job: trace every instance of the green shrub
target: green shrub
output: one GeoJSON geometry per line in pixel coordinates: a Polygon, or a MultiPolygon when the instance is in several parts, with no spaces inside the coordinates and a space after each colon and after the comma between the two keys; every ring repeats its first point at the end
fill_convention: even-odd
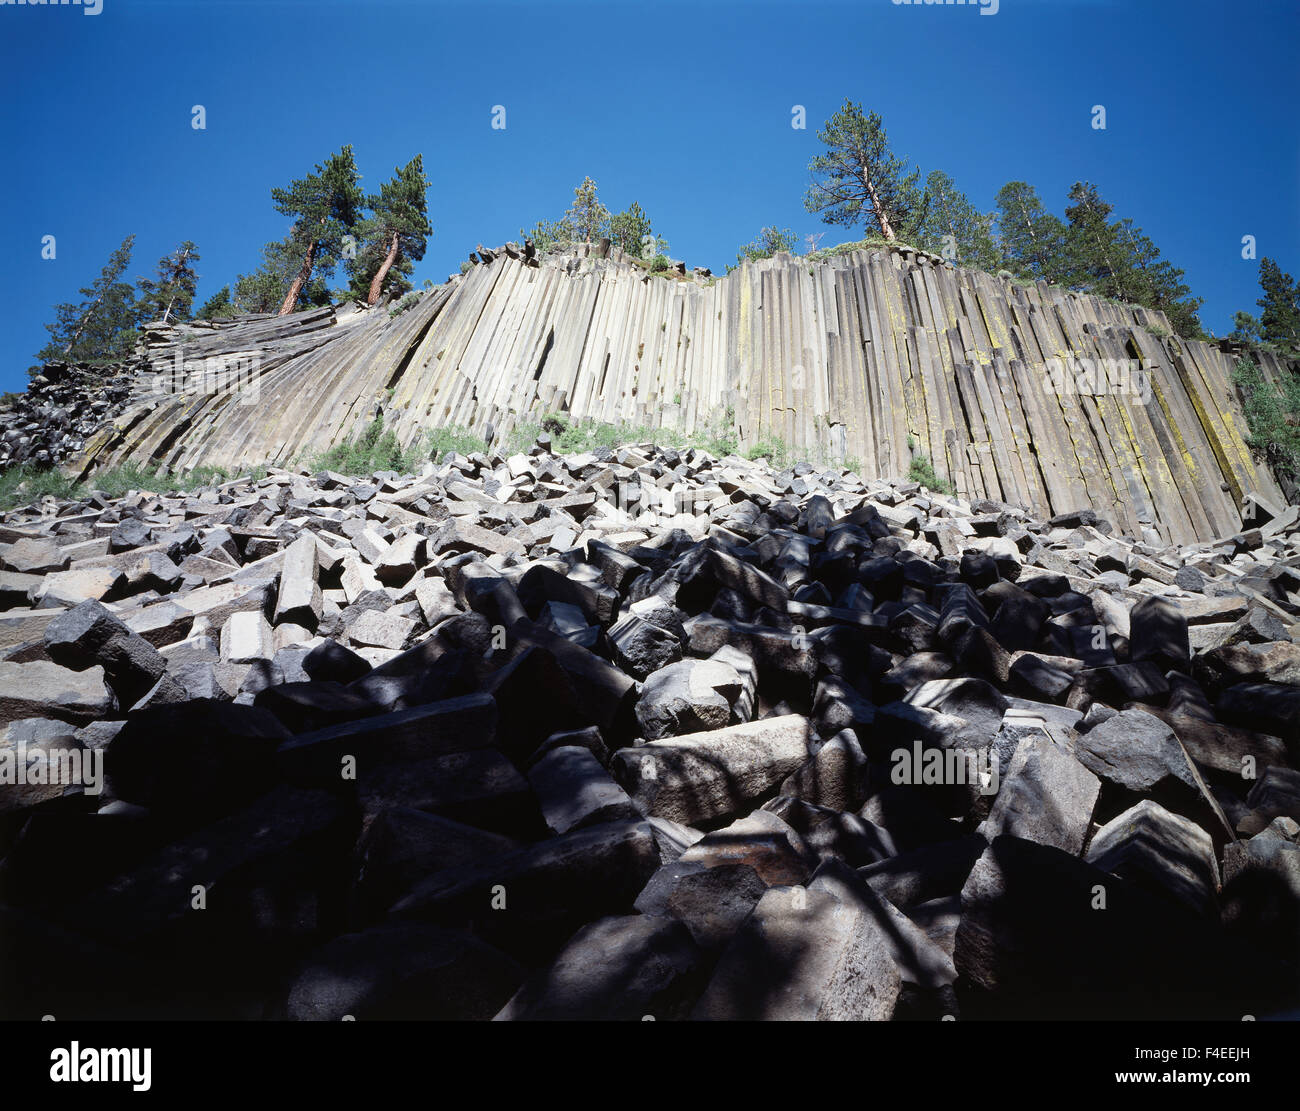
{"type": "Polygon", "coordinates": [[[776,438],[760,440],[744,452],[744,457],[752,461],[762,458],[766,459],[775,469],[782,469],[790,464],[790,450],[784,442],[776,438]]]}
{"type": "Polygon", "coordinates": [[[1255,363],[1244,357],[1238,359],[1233,377],[1243,396],[1243,409],[1249,432],[1249,445],[1261,453],[1279,476],[1300,477],[1300,375],[1287,375],[1280,386],[1267,381],[1255,363]]]}
{"type": "Polygon", "coordinates": [[[955,495],[955,490],[951,483],[936,474],[930,461],[924,454],[913,456],[910,464],[908,477],[913,481],[917,482],[933,492],[948,495],[955,495]]]}
{"type": "Polygon", "coordinates": [[[397,305],[390,310],[388,315],[390,319],[413,308],[420,300],[420,294],[413,291],[408,293],[399,301],[397,305]]]}
{"type": "Polygon", "coordinates": [[[542,421],[525,421],[515,426],[505,446],[507,454],[527,451],[534,443],[538,434],[544,430],[552,434],[552,451],[558,454],[583,454],[599,447],[614,448],[631,443],[648,443],[685,450],[695,448],[720,456],[737,453],[738,447],[734,427],[723,421],[688,435],[673,428],[602,422],[587,418],[570,423],[563,419],[552,416],[542,421]]]}

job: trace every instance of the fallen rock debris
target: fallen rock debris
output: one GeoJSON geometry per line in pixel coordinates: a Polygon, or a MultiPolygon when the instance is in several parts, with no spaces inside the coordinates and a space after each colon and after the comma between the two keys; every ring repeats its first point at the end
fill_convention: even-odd
{"type": "Polygon", "coordinates": [[[1003,1017],[1241,1017],[1295,1007],[1300,994],[1300,532],[1295,511],[1254,498],[1248,528],[1214,543],[1163,549],[1120,535],[1088,509],[1041,521],[1012,506],[933,495],[917,485],[638,444],[559,457],[543,436],[527,455],[450,455],[416,475],[272,472],[183,494],[38,502],[0,521],[0,921],[7,939],[0,1007],[6,1017],[614,1019],[917,1019],[1003,1017]],[[26,959],[58,942],[58,961],[26,959]]]}

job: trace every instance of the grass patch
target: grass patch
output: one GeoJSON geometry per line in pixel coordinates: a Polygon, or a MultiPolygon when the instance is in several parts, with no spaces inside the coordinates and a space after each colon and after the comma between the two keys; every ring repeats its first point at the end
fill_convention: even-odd
{"type": "Polygon", "coordinates": [[[378,471],[411,472],[428,457],[417,448],[403,449],[394,431],[385,429],[383,416],[375,418],[360,436],[336,445],[312,460],[311,467],[314,471],[329,470],[352,476],[362,476],[378,471]]]}
{"type": "Polygon", "coordinates": [[[442,459],[448,453],[467,455],[487,450],[485,441],[465,427],[456,425],[427,429],[419,440],[409,448],[402,447],[394,431],[386,428],[382,416],[372,421],[361,434],[311,458],[309,466],[313,471],[328,470],[359,478],[377,471],[393,471],[403,474],[414,472],[426,461],[442,459]]]}
{"type": "Polygon", "coordinates": [[[8,509],[34,501],[47,495],[52,495],[59,498],[73,498],[79,488],[77,483],[59,471],[51,469],[42,469],[27,464],[9,468],[0,474],[0,508],[8,509]]]}
{"type": "Polygon", "coordinates": [[[478,452],[486,452],[487,445],[483,439],[462,426],[446,426],[448,427],[427,430],[425,438],[430,459],[438,462],[447,453],[455,453],[466,456],[478,452]]]}
{"type": "Polygon", "coordinates": [[[201,488],[238,480],[258,481],[268,473],[264,465],[239,473],[233,473],[222,467],[202,466],[182,475],[171,475],[161,469],[133,464],[126,464],[99,472],[84,482],[78,482],[58,470],[25,465],[9,468],[0,474],[0,510],[8,510],[29,504],[49,495],[65,500],[80,500],[97,491],[110,498],[120,498],[133,489],[162,494],[189,493],[201,488]]]}
{"type": "Polygon", "coordinates": [[[552,413],[515,425],[503,448],[506,454],[527,452],[542,432],[551,434],[551,450],[557,454],[583,454],[601,447],[612,449],[627,443],[647,443],[684,450],[695,448],[720,456],[738,453],[738,444],[734,429],[734,411],[729,409],[722,421],[691,434],[686,434],[672,428],[597,421],[589,417],[574,422],[566,414],[552,413]]]}
{"type": "Polygon", "coordinates": [[[922,249],[898,240],[890,241],[879,235],[869,235],[864,239],[810,252],[803,257],[810,261],[817,262],[862,250],[876,250],[886,248],[907,249],[918,251],[922,249]]]}
{"type": "Polygon", "coordinates": [[[89,489],[99,491],[111,498],[122,497],[132,490],[145,490],[158,493],[173,493],[181,490],[182,478],[173,478],[158,470],[135,464],[127,464],[98,473],[87,484],[89,489]]]}
{"type": "Polygon", "coordinates": [[[948,495],[955,495],[955,489],[951,483],[937,475],[929,458],[923,454],[913,456],[910,464],[908,476],[910,480],[917,482],[933,492],[948,495]]]}

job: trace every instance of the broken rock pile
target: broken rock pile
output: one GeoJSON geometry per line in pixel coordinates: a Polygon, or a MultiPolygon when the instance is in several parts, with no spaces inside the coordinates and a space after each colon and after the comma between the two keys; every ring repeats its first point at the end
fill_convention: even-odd
{"type": "Polygon", "coordinates": [[[276,472],[183,494],[41,502],[0,522],[0,892],[0,1010],[8,1017],[612,1019],[918,1019],[1006,1017],[1260,1017],[1296,1006],[1300,905],[1300,536],[1296,509],[1248,497],[1243,532],[1219,542],[1169,550],[1120,536],[1088,509],[1041,521],[1012,506],[935,496],[916,485],[641,445],[557,457],[544,436],[527,455],[450,457],[416,475],[276,472]]]}
{"type": "Polygon", "coordinates": [[[64,364],[48,364],[30,381],[25,392],[5,396],[5,405],[0,408],[0,466],[30,463],[42,466],[61,465],[81,451],[92,434],[106,422],[126,409],[134,398],[137,388],[135,367],[128,365],[93,368],[64,364]]]}

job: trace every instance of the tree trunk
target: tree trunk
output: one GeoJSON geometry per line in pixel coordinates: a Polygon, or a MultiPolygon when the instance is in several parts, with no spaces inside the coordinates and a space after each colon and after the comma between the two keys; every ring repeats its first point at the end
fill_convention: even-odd
{"type": "Polygon", "coordinates": [[[314,238],[309,245],[301,268],[294,280],[278,312],[279,316],[287,315],[293,311],[299,296],[309,280],[312,272],[316,243],[314,238]]]}
{"type": "Polygon", "coordinates": [[[1039,249],[1038,240],[1026,210],[1021,210],[1031,239],[1032,256],[1038,265],[1040,276],[1046,277],[1046,254],[1039,249]]]}
{"type": "Polygon", "coordinates": [[[896,236],[874,186],[870,179],[864,176],[864,182],[871,204],[882,234],[886,240],[891,242],[895,241],[896,236]]]}
{"type": "Polygon", "coordinates": [[[69,356],[85,330],[95,309],[103,299],[105,291],[101,291],[100,295],[93,301],[78,323],[77,329],[64,351],[64,358],[69,356]]]}
{"type": "Polygon", "coordinates": [[[368,293],[367,304],[372,307],[378,302],[384,280],[397,258],[399,246],[399,238],[398,233],[394,231],[388,252],[379,269],[372,280],[368,293]]]}

